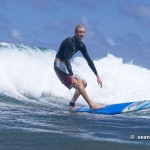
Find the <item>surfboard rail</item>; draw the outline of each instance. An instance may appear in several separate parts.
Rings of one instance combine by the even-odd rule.
[[[73,110],[73,111],[80,112],[85,112],[99,114],[107,114],[111,115],[125,113],[130,112],[137,111],[150,108],[150,100],[145,100],[141,101],[133,102],[120,103],[107,105],[103,108],[93,110],[89,110],[91,109],[87,106],[82,106]]]

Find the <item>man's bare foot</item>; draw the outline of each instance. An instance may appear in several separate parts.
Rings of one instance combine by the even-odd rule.
[[[71,106],[69,108],[70,110],[74,110],[81,107],[82,106],[73,106],[75,107]]]
[[[90,108],[91,110],[103,108],[105,107],[105,105],[101,105],[94,103],[96,104],[93,104]]]
[[[82,107],[80,106],[75,106],[75,103],[74,102],[70,102],[69,105],[69,109],[72,110],[78,108]]]

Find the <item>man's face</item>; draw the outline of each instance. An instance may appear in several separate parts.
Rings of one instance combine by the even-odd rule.
[[[82,39],[84,36],[85,32],[85,28],[83,27],[78,27],[78,30],[77,30],[75,35],[78,40],[82,40]]]

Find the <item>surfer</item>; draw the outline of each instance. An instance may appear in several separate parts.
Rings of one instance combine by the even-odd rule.
[[[81,77],[73,73],[71,65],[70,60],[77,51],[80,51],[86,60],[89,66],[92,70],[96,76],[98,84],[102,87],[102,82],[98,74],[94,64],[90,57],[88,53],[85,45],[82,41],[83,38],[85,34],[85,26],[81,24],[80,24],[76,26],[75,31],[75,36],[66,38],[61,44],[56,56],[54,63],[54,69],[58,77],[62,83],[63,84],[69,89],[73,88],[72,87],[76,89],[74,94],[69,104],[69,108],[71,109],[75,108],[75,103],[78,98],[80,95],[81,94],[88,104],[91,110],[94,109],[102,108],[105,106],[101,105],[100,105],[92,101],[88,95],[85,89],[87,85],[87,82]]]

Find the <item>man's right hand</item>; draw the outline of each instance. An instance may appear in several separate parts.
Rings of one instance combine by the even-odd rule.
[[[69,77],[71,78],[71,82],[73,87],[76,89],[78,88],[77,81],[77,79],[73,76]]]

